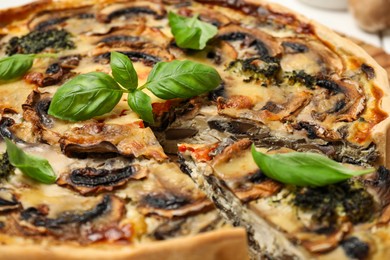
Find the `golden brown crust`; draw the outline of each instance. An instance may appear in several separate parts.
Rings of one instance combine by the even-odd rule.
[[[167,259],[247,259],[247,248],[245,232],[243,229],[225,229],[185,238],[173,239],[168,241],[158,242],[132,247],[122,247],[106,249],[97,249],[94,247],[87,247],[83,248],[74,246],[65,246],[67,245],[45,247],[41,245],[3,245],[0,249],[0,258],[8,259],[12,259],[27,255],[32,259],[48,258],[53,259],[83,259],[87,258],[100,259],[159,259],[163,257]],[[372,82],[383,91],[383,96],[381,102],[381,109],[390,114],[390,92],[385,71],[368,55],[360,48],[356,46],[348,40],[342,37],[337,35],[332,31],[316,23],[296,14],[289,10],[277,5],[269,4],[270,8],[284,12],[296,15],[300,21],[307,22],[313,25],[316,35],[325,43],[340,51],[345,51],[363,60],[365,64],[373,67],[376,73],[376,77]],[[78,1],[70,0],[55,2],[47,0],[43,0],[20,8],[15,8],[8,10],[0,11],[0,19],[5,25],[15,19],[21,19],[44,9],[48,9],[85,6],[94,3],[101,4],[115,1],[110,0],[90,1]],[[388,118],[373,128],[372,135],[374,140],[383,158],[382,163],[390,168],[390,140],[386,138],[389,131],[390,118]],[[259,3],[259,1],[252,1],[254,3]]]
[[[208,260],[215,260],[224,259],[222,260],[248,259],[245,230],[238,228],[232,228],[202,234],[192,237],[173,239],[166,241],[152,243],[134,246],[115,246],[99,249],[95,247],[83,247],[67,245],[55,246],[31,245],[23,245],[17,244],[0,246],[0,259],[17,259],[28,256],[29,259],[51,259],[55,260],[66,259],[123,259],[140,260],[179,259],[193,260],[197,259]]]

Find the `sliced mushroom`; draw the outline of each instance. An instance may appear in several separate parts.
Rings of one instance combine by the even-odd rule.
[[[126,184],[130,179],[137,180],[146,177],[147,173],[146,169],[142,168],[138,165],[131,165],[123,168],[113,169],[98,169],[89,167],[77,169],[73,170],[69,173],[62,174],[57,180],[57,184],[63,186],[67,186],[77,191],[83,195],[105,191],[111,191],[116,188],[120,187]]]
[[[337,132],[319,125],[312,123],[302,121],[297,123],[297,124],[293,126],[296,130],[304,130],[307,132],[307,136],[309,139],[313,139],[320,138],[324,140],[333,141],[341,140],[342,138],[341,134]]]
[[[152,66],[161,61],[168,61],[173,59],[172,55],[160,48],[156,47],[151,48],[147,48],[138,50],[123,49],[117,50],[119,49],[111,49],[109,50],[105,48],[100,49],[97,55],[95,55],[94,61],[102,63],[107,65],[110,61],[110,55],[111,51],[117,51],[127,56],[134,62],[143,62],[147,66]]]
[[[323,253],[328,252],[336,248],[343,239],[350,231],[352,227],[353,226],[349,223],[344,223],[337,231],[331,234],[324,235],[322,236],[320,235],[312,237],[313,238],[302,239],[303,241],[301,242],[303,247],[304,247],[312,253]]]
[[[153,133],[150,128],[140,128],[135,125],[111,125],[100,123],[93,123],[91,124],[87,124],[82,127],[75,127],[65,133],[63,137],[60,140],[61,149],[67,156],[90,155],[95,155],[100,153],[115,152],[116,149],[119,154],[126,156],[153,158],[159,161],[167,159],[160,145],[155,138]]]
[[[187,175],[182,172],[177,164],[173,163],[157,163],[152,161],[148,161],[148,167],[149,171],[147,177],[141,180],[129,181],[125,189],[118,191],[121,197],[129,198],[137,202],[138,208],[143,215],[157,215],[169,218],[191,215],[197,212],[203,212],[211,209],[212,205],[203,192],[196,188],[195,184]]]
[[[343,64],[341,59],[331,50],[326,48],[321,44],[317,42],[313,41],[306,41],[294,39],[287,39],[282,42],[282,46],[284,47],[284,54],[281,60],[281,66],[283,70],[289,72],[302,70],[311,75],[323,76],[328,75],[331,73],[337,73],[343,71]]]
[[[50,105],[51,99],[50,95],[46,93],[41,93],[34,90],[28,97],[27,102],[22,106],[24,111],[24,117],[28,120],[34,123],[35,127],[39,127],[39,125],[43,125],[44,127],[51,128],[53,125],[53,121],[52,117],[47,114]]]
[[[261,175],[258,167],[254,162],[251,155],[250,148],[252,142],[247,139],[242,139],[228,146],[218,155],[211,161],[211,165],[214,171],[214,175],[225,183],[229,189],[231,189],[240,200],[244,201],[248,201],[259,198],[271,196],[279,191],[282,187],[282,185]]]
[[[249,29],[234,25],[229,25],[224,27],[219,30],[218,38],[223,41],[233,42],[238,41],[243,42],[244,46],[240,47],[236,47],[237,52],[241,54],[239,56],[240,59],[252,57],[255,55],[259,56],[262,58],[269,57],[273,57],[279,54],[282,50],[278,42],[271,36],[259,30]],[[253,47],[254,52],[249,52],[248,47]],[[245,52],[241,52],[241,48],[245,49]]]
[[[24,210],[20,213],[20,220],[19,224],[22,232],[36,235],[41,234],[47,234],[55,236],[65,240],[77,240],[84,243],[96,242],[94,234],[107,230],[111,228],[120,229],[119,224],[125,212],[124,202],[115,196],[111,195],[105,195],[99,203],[94,207],[83,212],[79,212],[67,211],[59,214],[54,219],[47,216],[51,209],[47,207],[48,206],[35,208],[31,207]]]
[[[151,2],[141,1],[136,2],[124,3],[113,4],[106,7],[99,11],[97,18],[100,21],[107,23],[116,18],[123,17],[129,18],[133,16],[146,15],[153,15],[156,19],[160,19],[165,16],[166,11],[161,4],[152,4]]]
[[[342,121],[351,122],[356,120],[363,111],[365,107],[365,97],[363,92],[358,84],[354,82],[347,80],[339,80],[335,81],[327,80],[317,80],[317,86],[326,89],[333,95],[341,94],[345,98],[335,102],[333,109],[326,112],[331,113],[336,113],[336,121]]]
[[[141,22],[140,24],[129,24],[119,27],[113,27],[109,32],[102,34],[94,35],[91,41],[97,43],[99,47],[104,46],[108,46],[112,48],[116,48],[127,47],[132,48],[135,50],[139,49],[156,48],[161,48],[162,50],[170,44],[171,38],[165,35],[160,29],[156,28],[149,28],[146,24]]]
[[[12,140],[15,142],[24,142],[24,141],[14,134],[9,128],[15,124],[15,121],[11,118],[5,117],[3,116],[0,121],[0,137],[5,138],[7,138]]]
[[[270,121],[282,121],[286,119],[299,113],[310,101],[312,94],[309,92],[302,91],[304,92],[292,93],[285,94],[288,95],[284,103],[278,104],[272,101],[268,101],[260,110],[256,110],[252,108],[256,105],[249,102],[250,98],[244,95],[240,100],[235,95],[227,99],[218,98],[217,102],[218,112],[221,115],[226,115],[230,117],[236,118],[247,119],[254,121],[260,122],[265,124]]]
[[[60,11],[56,10],[55,12],[49,11],[40,12],[29,21],[28,26],[30,30],[43,30],[52,29],[53,27],[60,26],[66,21],[71,18],[83,19],[92,18],[95,16],[90,12],[90,8],[75,8],[73,9],[67,9]]]
[[[15,194],[14,194],[8,189],[4,188],[0,188],[0,213],[6,212],[18,209],[22,208],[20,203],[16,198]]]
[[[216,10],[202,9],[199,14],[200,20],[210,23],[218,27],[222,27],[227,25],[231,23],[232,22],[232,18],[229,17],[221,12],[219,12]]]

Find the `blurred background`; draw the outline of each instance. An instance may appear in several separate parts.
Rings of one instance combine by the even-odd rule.
[[[336,31],[363,41],[378,47],[382,47],[386,52],[390,53],[390,30],[386,30],[387,24],[390,24],[390,0],[305,0],[268,0],[285,6],[329,27]]]

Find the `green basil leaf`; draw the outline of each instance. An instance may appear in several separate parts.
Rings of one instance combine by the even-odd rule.
[[[128,94],[128,103],[132,110],[138,114],[141,118],[143,120],[147,122],[152,124],[154,123],[154,119],[152,111],[151,98],[141,90],[137,90]]]
[[[188,18],[183,16],[178,15],[170,11],[168,17],[172,33],[175,39],[178,46],[182,48],[186,48],[198,50],[201,50],[205,48],[207,42],[212,38],[218,33],[218,28],[211,24],[204,22],[200,21],[197,16],[193,16],[192,18]]]
[[[286,184],[291,184],[299,186],[323,186],[343,181],[355,176],[371,173],[375,170],[372,168],[361,170],[354,170],[346,167],[341,164],[334,161],[325,156],[314,153],[305,153],[295,152],[279,154],[274,154],[270,155],[262,153],[256,150],[254,144],[252,147],[252,155],[256,163],[264,174],[270,178]]]
[[[32,67],[35,56],[34,54],[15,54],[15,55],[1,59],[0,62],[0,80],[2,81],[6,81],[19,78],[26,74],[28,70]]]
[[[160,62],[155,65],[149,75],[145,85],[153,94],[162,99],[185,98],[189,98],[212,90],[220,84],[221,79],[217,71],[212,67],[199,63],[187,60],[182,61],[176,60],[171,62]]]
[[[74,121],[80,121],[89,119],[96,116],[102,115],[111,111],[120,100],[123,94],[123,90],[115,81],[111,76],[102,72],[93,72],[80,75],[72,79],[59,88],[52,99],[48,112],[52,116],[65,120]]]
[[[22,173],[35,180],[42,183],[49,184],[56,182],[56,175],[53,169],[47,160],[36,156],[30,155],[26,153],[15,144],[6,137],[5,140],[7,148],[7,152],[10,162],[14,167],[19,168]]]
[[[131,91],[136,89],[138,85],[138,77],[136,72],[130,59],[125,55],[121,53],[117,52],[111,52],[111,58],[110,65],[112,70],[112,74],[115,80],[125,88]]]

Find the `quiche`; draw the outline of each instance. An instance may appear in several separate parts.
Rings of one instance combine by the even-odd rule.
[[[0,70],[0,179],[0,255],[2,259],[32,258],[71,259],[384,259],[390,254],[390,209],[389,186],[390,146],[387,139],[389,121],[389,85],[386,72],[361,48],[330,30],[281,6],[258,0],[134,1],[106,0],[85,1],[63,0],[58,1],[42,0],[20,7],[0,11],[0,57],[36,57],[22,78],[11,80],[1,76],[10,72]],[[222,79],[218,87],[201,95],[163,99],[147,88],[142,90],[150,100],[153,122],[146,120],[128,105],[128,96],[123,95],[111,111],[83,120],[63,120],[49,112],[58,89],[80,76],[92,73],[114,74],[110,62],[113,52],[124,54],[131,60],[140,86],[145,84],[158,64],[184,60],[213,67]],[[255,161],[251,147],[265,154],[312,153],[319,154],[354,170],[374,168],[370,173],[333,184],[316,187],[287,184],[271,179]],[[216,32],[202,49],[196,50],[182,47],[172,30],[171,14],[216,28]],[[53,169],[55,182],[50,184],[41,183],[28,176],[15,164],[6,142],[12,142],[24,153],[46,159]],[[97,97],[91,95],[83,104],[82,109]],[[32,160],[22,167],[39,167]],[[27,65],[28,59],[25,64],[11,65],[10,70]],[[211,79],[206,73],[202,78],[205,85]]]

